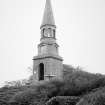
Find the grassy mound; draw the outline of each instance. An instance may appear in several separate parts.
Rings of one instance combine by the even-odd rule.
[[[105,92],[105,77],[104,75],[94,74],[88,73],[76,68],[71,67],[67,65],[64,65],[64,80],[60,81],[59,80],[55,80],[47,82],[43,82],[36,85],[25,86],[17,87],[4,87],[0,89],[0,105],[46,105],[44,104],[51,105],[62,105],[62,103],[66,103],[63,105],[75,105],[72,103],[74,103],[78,105],[104,105],[104,100],[105,100],[104,96]],[[75,100],[77,97],[81,97],[80,101],[77,103],[77,101],[74,102],[72,98],[71,100],[71,97],[76,97]],[[96,104],[99,102],[100,102],[100,104]],[[94,104],[93,102],[94,100]],[[57,103],[54,103],[55,102]]]

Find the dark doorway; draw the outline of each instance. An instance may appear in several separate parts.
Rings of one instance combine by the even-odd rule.
[[[44,65],[45,64],[41,63],[39,65],[39,81],[42,80],[44,80]]]

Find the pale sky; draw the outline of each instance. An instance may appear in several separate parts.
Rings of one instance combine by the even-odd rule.
[[[55,20],[57,27],[57,34],[56,32],[57,41],[60,46],[59,51],[59,55],[63,57],[64,61],[63,60],[64,64],[69,64],[74,66],[78,66],[82,67],[85,71],[87,71],[95,73],[101,73],[105,74],[105,0],[52,0],[52,5],[55,18]],[[0,85],[1,85],[6,81],[10,81],[22,79],[27,78],[30,74],[28,69],[27,68],[32,65],[33,62],[32,59],[34,55],[37,55],[37,46],[40,42],[40,27],[43,15],[45,4],[45,0],[0,0]]]

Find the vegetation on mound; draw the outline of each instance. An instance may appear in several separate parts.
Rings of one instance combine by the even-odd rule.
[[[81,99],[77,104],[78,105],[105,105],[105,87],[97,89],[96,90],[98,91],[92,92],[91,93],[86,95],[82,98]]]
[[[58,97],[54,97],[50,99],[50,100],[46,102],[46,105],[76,105],[76,104],[80,99],[80,97],[70,96],[56,96]]]
[[[105,97],[104,98],[105,94],[104,90],[105,84],[105,76],[97,74],[93,74],[80,70],[80,68],[76,68],[70,67],[66,65],[64,65],[65,72],[64,73],[64,79],[63,81],[55,80],[48,82],[43,82],[36,85],[23,86],[15,87],[16,86],[10,87],[4,87],[0,89],[0,105],[46,105],[52,105],[54,104],[50,104],[56,101],[53,100],[57,100],[57,102],[63,101],[61,102],[64,103],[69,103],[64,105],[75,105],[73,104],[69,104],[70,100],[71,100],[70,97],[81,97],[80,102],[79,100],[78,104],[76,100],[77,105],[103,105],[105,104],[96,104],[97,103],[100,102],[96,100],[101,100],[102,103],[104,103]],[[62,105],[61,103],[56,104],[53,105]],[[96,102],[95,104],[94,104],[92,103],[93,101]],[[68,98],[64,96],[66,96],[71,96]],[[57,98],[52,98],[55,97]],[[61,97],[58,97],[59,96]],[[95,100],[97,101],[94,101]]]

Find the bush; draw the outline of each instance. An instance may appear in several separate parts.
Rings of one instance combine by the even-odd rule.
[[[105,86],[105,76],[104,75],[94,74],[82,71],[83,70],[75,70],[71,73],[67,73],[64,78],[64,81],[66,85],[64,86],[69,89],[67,90],[69,93],[66,95],[83,95],[89,92],[90,91],[91,91],[96,88],[99,88]],[[71,92],[71,91],[74,92],[72,94]],[[71,90],[70,92],[69,90],[70,90]]]
[[[91,92],[90,94],[84,96],[77,104],[78,105],[105,105],[105,87],[101,89],[100,89],[95,92]]]
[[[0,105],[8,105],[8,103],[4,100],[0,100]]]
[[[47,100],[46,93],[42,92],[36,91],[36,89],[28,89],[23,92],[21,92],[17,94],[10,100],[10,104],[11,104],[15,105],[13,104],[20,105],[33,105],[33,103],[38,103],[38,105],[41,105]]]
[[[78,102],[80,98],[79,97],[71,96],[56,96],[58,97],[54,97],[50,99],[50,100],[46,102],[46,105],[74,105]]]
[[[29,88],[21,92],[19,92],[14,96],[13,97],[12,99],[11,97],[10,103],[14,105],[14,104],[19,105],[40,105],[44,104],[47,100],[50,100],[48,99],[56,95],[57,89],[56,87],[58,86],[58,88],[61,84],[62,83],[57,81],[53,81],[51,82],[42,82],[34,86],[32,86]]]

